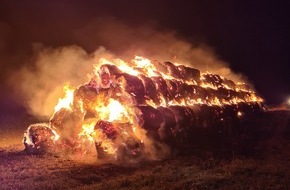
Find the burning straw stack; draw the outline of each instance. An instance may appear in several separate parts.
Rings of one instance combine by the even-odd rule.
[[[170,62],[161,63],[157,61],[151,61],[137,56],[130,64],[118,61],[112,62],[102,60],[100,65],[96,66],[96,73],[89,83],[79,86],[73,93],[73,100],[68,108],[61,108],[55,112],[48,125],[30,126],[25,134],[24,143],[28,152],[36,153],[48,150],[55,146],[60,147],[69,147],[74,150],[84,150],[93,141],[99,158],[109,156],[119,157],[125,154],[131,157],[147,153],[148,146],[156,146],[161,143],[173,148],[180,149],[196,145],[207,144],[208,141],[230,143],[224,139],[232,138],[234,134],[242,133],[242,123],[245,119],[249,119],[256,113],[262,110],[262,99],[255,94],[246,84],[237,83],[215,74],[203,73],[196,69],[187,66],[174,64]],[[149,138],[151,143],[146,143]]]

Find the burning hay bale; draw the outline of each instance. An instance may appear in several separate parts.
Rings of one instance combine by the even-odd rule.
[[[24,135],[23,142],[25,146],[26,151],[29,153],[33,154],[37,154],[52,151],[56,145],[55,144],[59,137],[58,135],[48,124],[44,123],[37,123],[39,124],[34,124],[29,126],[25,132]]]
[[[199,144],[210,139],[217,141],[227,138],[229,134],[229,126],[242,122],[242,117],[249,117],[253,114],[262,110],[262,99],[246,85],[234,82],[216,74],[202,73],[196,69],[168,62],[162,63],[156,61],[152,62],[146,58],[136,57],[131,64],[118,60],[112,62],[102,59],[99,65],[95,65],[95,74],[88,83],[81,85],[76,89],[66,88],[67,97],[61,100],[57,106],[49,124],[35,124],[30,126],[24,136],[24,143],[26,150],[30,153],[38,153],[48,151],[53,147],[59,149],[70,149],[77,152],[86,153],[97,150],[98,158],[135,159],[142,157],[155,157],[166,147],[177,148]]]

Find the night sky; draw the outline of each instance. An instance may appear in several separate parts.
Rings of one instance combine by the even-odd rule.
[[[97,18],[108,17],[114,18],[131,27],[135,27],[145,24],[152,23],[161,31],[171,30],[176,32],[178,36],[193,44],[203,43],[213,48],[218,57],[228,63],[231,69],[248,77],[249,81],[253,83],[259,94],[265,99],[267,104],[279,104],[285,102],[290,95],[290,81],[288,65],[289,61],[289,23],[289,6],[281,1],[272,2],[266,1],[205,1],[177,1],[167,0],[145,1],[130,0],[78,1],[56,1],[0,0],[0,60],[1,72],[1,93],[7,92],[0,97],[9,97],[9,91],[5,79],[10,72],[22,66],[32,53],[32,43],[38,42],[51,47],[63,46],[76,44],[82,47],[89,53],[102,44],[110,50],[115,51],[114,47],[110,47],[110,43],[100,41],[94,44],[74,38],[73,32],[85,27],[91,21]]]

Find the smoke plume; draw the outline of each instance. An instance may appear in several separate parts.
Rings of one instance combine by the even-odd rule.
[[[63,96],[63,86],[68,83],[72,86],[77,87],[89,80],[87,75],[93,72],[93,64],[98,63],[99,58],[104,57],[108,59],[119,58],[129,61],[136,55],[143,56],[153,60],[177,62],[183,64],[199,69],[203,72],[207,71],[215,73],[236,81],[242,80],[240,75],[235,74],[229,69],[228,65],[217,57],[212,49],[203,44],[197,44],[193,45],[180,37],[173,31],[166,31],[158,27],[156,23],[135,26],[126,24],[111,18],[100,18],[89,22],[85,27],[72,31],[71,35],[74,39],[73,41],[75,45],[65,46],[55,48],[46,46],[39,42],[32,44],[33,55],[30,60],[25,61],[30,63],[25,65],[12,75],[10,82],[14,87],[17,96],[22,97],[25,105],[28,109],[30,113],[36,116],[48,118],[53,114],[53,109],[59,98]]]

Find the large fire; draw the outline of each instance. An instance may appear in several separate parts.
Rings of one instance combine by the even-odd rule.
[[[64,87],[65,97],[60,99],[55,107],[55,111],[48,124],[36,124],[29,126],[24,135],[24,143],[27,151],[31,153],[38,153],[50,151],[69,151],[83,154],[96,152],[99,158],[109,157],[118,159],[143,157],[150,156],[156,156],[163,146],[176,147],[196,143],[200,135],[208,133],[217,133],[226,134],[230,122],[239,121],[257,111],[261,110],[262,99],[244,83],[233,81],[212,73],[202,73],[198,70],[178,63],[152,61],[137,55],[130,63],[117,59],[110,61],[104,58],[100,59],[98,64],[94,66],[93,75],[88,83],[82,85],[77,88],[73,88],[68,85]]]

